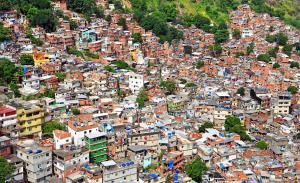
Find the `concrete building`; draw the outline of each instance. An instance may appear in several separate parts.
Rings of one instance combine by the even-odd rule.
[[[53,158],[54,174],[60,179],[64,181],[65,181],[66,177],[70,176],[72,174],[76,173],[80,171],[80,169],[84,164],[89,163],[89,150],[83,147],[84,148],[67,147],[69,148],[54,150],[53,153]]]
[[[277,98],[271,100],[273,111],[274,114],[277,114],[288,115],[290,111],[291,99],[291,94],[287,92],[283,92],[278,94]]]
[[[10,133],[10,134],[12,137],[16,135],[17,116],[16,112],[16,108],[15,108],[11,106],[5,105],[7,106],[0,106],[0,123],[1,131],[6,133]]]
[[[104,161],[106,161],[108,158],[108,151],[107,146],[108,144],[107,139],[108,141],[107,134],[104,132],[100,132],[98,131],[91,134],[86,134],[85,136],[85,140],[86,148],[89,149],[90,155],[90,162],[93,163],[98,163]]]
[[[19,130],[19,134],[20,136],[37,135],[35,134],[40,135],[42,131],[41,127],[43,122],[44,122],[44,109],[36,105],[29,103],[25,102],[20,105],[22,106],[17,107],[17,119],[18,121],[17,126]]]
[[[46,147],[35,144],[27,144],[26,147],[22,147],[18,148],[17,153],[17,157],[23,160],[24,164],[26,179],[29,181],[27,182],[36,183],[46,183],[47,177],[50,177],[52,174],[52,153],[51,148]]]
[[[137,174],[137,164],[130,160],[125,160],[116,162],[112,160],[107,161],[101,162],[101,166],[103,170],[103,179],[102,183],[125,183],[136,182],[138,181]]]

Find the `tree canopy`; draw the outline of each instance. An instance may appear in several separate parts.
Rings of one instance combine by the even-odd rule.
[[[24,54],[20,56],[20,60],[19,58],[21,64],[24,65],[34,65],[34,60],[32,55]]]
[[[16,66],[15,64],[8,59],[2,58],[0,58],[0,83],[8,85],[9,84],[14,80],[16,75],[22,76],[23,74],[23,72],[21,68]]]
[[[268,143],[262,140],[261,140],[257,142],[256,145],[257,148],[264,150],[268,148]]]
[[[240,95],[240,96],[244,96],[245,94],[245,89],[242,87],[240,87],[237,91],[236,93]]]
[[[15,169],[15,167],[8,163],[6,159],[5,158],[0,156],[0,182],[2,183],[2,182],[4,183],[9,176],[11,176]]]
[[[227,116],[225,121],[225,125],[224,126],[226,131],[236,133],[240,135],[241,140],[246,141],[251,141],[251,139],[247,133],[246,134],[246,129],[242,126],[239,118],[234,116]]]
[[[141,89],[139,92],[138,96],[137,97],[136,102],[138,103],[138,107],[141,108],[143,108],[145,105],[145,103],[148,99],[147,93],[146,93],[145,89]]]
[[[294,95],[295,94],[297,93],[299,89],[298,88],[297,86],[289,86],[287,90]]]
[[[257,56],[257,60],[260,61],[266,62],[267,63],[271,61],[271,59],[269,55],[267,54],[261,54]]]
[[[167,94],[174,94],[176,87],[176,83],[172,80],[165,80],[167,81],[162,81],[160,82],[160,86],[164,89],[165,89]]]
[[[202,133],[206,131],[204,130],[208,128],[213,128],[214,127],[213,123],[209,122],[206,122],[200,126],[198,130],[198,131]]]
[[[9,40],[11,35],[10,36],[11,32],[10,29],[5,27],[4,27],[2,22],[0,22],[0,42],[4,41]]]
[[[202,176],[208,169],[206,166],[206,165],[203,160],[199,157],[198,157],[190,163],[186,165],[185,170],[186,170],[186,174],[190,177],[195,181],[197,182],[201,182]]]

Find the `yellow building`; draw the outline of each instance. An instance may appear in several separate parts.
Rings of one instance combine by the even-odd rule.
[[[44,109],[36,105],[34,105],[26,103],[27,104],[22,105],[22,107],[18,107],[17,110],[17,119],[18,121],[17,126],[19,130],[19,134],[20,136],[37,135],[42,132],[42,124],[44,121]]]
[[[35,52],[33,55],[34,60],[34,64],[35,66],[39,66],[43,64],[48,63],[50,61],[49,56],[47,53],[41,53]]]

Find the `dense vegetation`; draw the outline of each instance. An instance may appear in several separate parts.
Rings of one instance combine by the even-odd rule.
[[[6,182],[6,179],[10,177],[8,176],[11,176],[13,173],[15,169],[15,167],[10,164],[9,163],[6,159],[6,158],[0,156],[0,181],[1,183],[4,182],[2,183]]]
[[[226,131],[236,133],[240,135],[241,140],[246,141],[251,141],[251,140],[250,136],[246,133],[246,131],[245,127],[243,127],[239,118],[234,116],[227,116],[225,121],[225,125],[224,126]]]
[[[186,165],[185,170],[186,170],[186,174],[190,177],[195,181],[197,182],[201,182],[202,178],[202,175],[205,174],[205,173],[208,169],[204,161],[199,157],[198,157],[190,163]]]

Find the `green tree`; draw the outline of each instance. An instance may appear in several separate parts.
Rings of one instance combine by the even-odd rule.
[[[281,32],[277,34],[276,35],[276,41],[278,44],[283,46],[286,45],[286,44],[288,40],[288,39],[287,35]]]
[[[11,82],[9,85],[10,90],[13,91],[15,97],[20,97],[21,96],[18,85],[14,82]]]
[[[0,10],[9,10],[13,9],[14,3],[13,5],[13,1],[4,0],[0,0]]]
[[[120,18],[117,24],[120,26],[122,26],[124,30],[127,30],[128,28],[126,23],[126,19],[124,18]]]
[[[66,1],[68,2],[68,6],[74,11],[80,13],[86,14],[87,13],[94,13],[90,11],[92,11],[92,7],[97,7],[96,5],[96,1],[94,0],[68,0],[70,1]]]
[[[197,85],[195,84],[196,83],[190,82],[186,84],[185,87],[189,87],[187,88],[192,87],[197,87]]]
[[[215,39],[216,43],[222,43],[228,40],[229,38],[229,33],[227,29],[223,29],[221,30],[217,30],[214,35],[215,35]]]
[[[288,91],[293,94],[293,95],[297,93],[299,89],[297,88],[299,87],[293,86],[289,86],[287,90]]]
[[[64,81],[65,77],[66,77],[65,73],[60,72],[56,72],[58,73],[55,73],[55,75],[59,80],[60,82]]]
[[[261,140],[256,143],[256,147],[262,150],[264,150],[268,148],[268,143],[262,140]]]
[[[201,28],[201,29],[206,25],[210,25],[211,22],[210,21],[208,18],[200,15],[196,15],[193,19],[193,25],[194,23],[197,28]]]
[[[240,119],[238,117],[232,116],[227,116],[225,122],[225,129],[226,131],[230,131],[235,125],[241,125]]]
[[[140,33],[134,33],[132,34],[133,42],[134,43],[142,43],[142,38]]]
[[[31,19],[30,20],[32,26],[39,26],[45,29],[47,33],[48,32],[54,32],[56,29],[56,25],[57,27],[58,22],[56,17],[51,9],[40,9],[37,14],[32,15]]]
[[[198,157],[190,163],[186,165],[185,170],[187,175],[193,179],[193,180],[197,182],[201,182],[202,176],[208,169],[206,166],[206,165],[200,157]]]
[[[198,130],[201,134],[202,133],[206,131],[204,130],[208,128],[213,128],[214,127],[213,123],[209,122],[206,122],[200,126]]]
[[[217,56],[219,56],[222,52],[222,46],[218,44],[214,44],[216,45],[210,45],[209,48],[211,52],[212,55],[216,57]]]
[[[0,58],[0,80],[2,83],[9,84],[12,82],[15,77],[15,74],[19,72],[20,72],[21,69],[18,67],[16,67],[14,63],[13,63],[8,59],[4,58]]]
[[[272,43],[276,41],[276,36],[272,35],[267,35],[266,37],[266,41],[270,43]]]
[[[204,66],[204,62],[200,60],[195,63],[197,64],[195,64],[197,69],[199,69],[203,67]]]
[[[11,36],[11,32],[9,28],[4,27],[2,22],[0,22],[0,42],[7,41],[5,40],[10,40]]]
[[[241,37],[241,33],[239,29],[234,29],[232,34],[235,39],[240,39]]]
[[[65,126],[61,123],[55,120],[54,120],[47,122],[43,123],[42,128],[42,132],[47,134],[52,133],[52,131],[57,129],[60,130],[65,130]]]
[[[242,87],[240,87],[237,91],[236,93],[240,95],[240,96],[244,96],[245,94],[245,89]]]
[[[242,126],[239,118],[234,116],[227,116],[225,121],[225,125],[224,126],[226,131],[228,131],[232,133],[236,133],[240,135],[241,140],[246,141],[251,141],[251,139],[247,133],[246,134],[246,129]]]
[[[273,68],[276,69],[280,68],[280,64],[277,62],[273,64]]]
[[[290,64],[290,68],[295,68],[299,69],[299,62],[293,61],[291,61]]]
[[[20,56],[20,60],[19,58],[21,64],[24,65],[34,65],[34,60],[32,55],[24,54]]]
[[[78,24],[73,20],[69,20],[70,28],[72,30],[76,30],[78,28]]]
[[[84,50],[84,55],[90,58],[95,59],[99,59],[99,57],[98,53],[93,52],[88,50],[86,50],[85,52]]]
[[[116,73],[116,70],[110,66],[109,65],[105,65],[107,66],[104,66],[104,70],[105,70],[109,72]]]
[[[172,80],[165,80],[167,81],[162,81],[160,82],[160,86],[164,89],[165,89],[167,94],[174,94],[176,87],[176,83]]]
[[[72,108],[71,110],[74,115],[79,115],[80,114],[80,110],[76,108]]]
[[[235,55],[236,58],[238,58],[245,55],[244,52],[237,52]]]
[[[165,14],[167,22],[168,21],[173,21],[177,16],[177,10],[175,4],[164,4],[158,9]]]
[[[257,56],[257,60],[260,61],[266,62],[267,63],[271,61],[271,59],[269,55],[267,54],[261,54]]]
[[[253,53],[255,45],[254,41],[253,43],[252,41],[247,47],[247,55],[251,54],[252,53]]]
[[[55,89],[46,89],[46,90],[42,95],[43,97],[54,98],[55,98]]]
[[[287,55],[291,55],[292,49],[293,49],[293,45],[286,44],[285,46],[284,44],[282,51],[283,49],[283,52]]]
[[[147,93],[146,93],[145,89],[141,89],[139,92],[138,96],[137,97],[136,102],[138,103],[138,107],[141,108],[143,108],[145,105],[145,103],[148,99]]]
[[[278,47],[274,47],[276,48],[270,48],[268,51],[268,55],[271,57],[276,58],[277,57]]]
[[[0,156],[0,182],[2,183],[6,182],[6,179],[10,177],[13,173],[15,169],[15,167],[8,163],[8,160],[7,162],[6,158]]]

